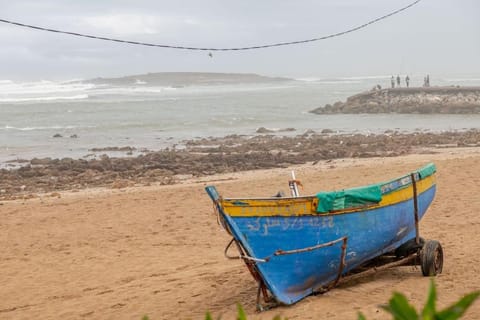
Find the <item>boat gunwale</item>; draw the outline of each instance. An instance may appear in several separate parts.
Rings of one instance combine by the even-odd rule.
[[[224,201],[228,202],[227,207],[253,207],[247,204],[243,206],[241,204],[235,205],[234,202],[237,201],[242,202],[259,201],[272,202],[272,206],[278,207],[279,206],[289,206],[288,201],[292,205],[299,203],[313,203],[318,199],[316,195],[307,195],[309,196],[293,197],[269,197],[247,198],[220,198],[219,202],[224,210]],[[412,200],[413,194],[412,192],[412,196],[393,203],[389,203],[385,204],[377,203],[368,204],[326,212],[315,212],[299,214],[273,214],[268,216],[280,216],[289,217],[296,216],[333,216],[338,215],[364,212],[381,208]],[[436,174],[434,173],[425,177],[418,176],[418,180],[415,178],[415,183],[424,182],[427,180],[431,180],[431,184],[427,186],[418,194],[422,194],[427,191],[436,186]],[[413,188],[413,184],[411,180],[409,183],[400,186],[381,195],[383,196],[388,196],[408,188]],[[263,214],[255,215],[247,215],[247,216],[232,214],[222,210],[226,215],[234,217],[243,217],[264,216]],[[410,177],[406,175],[381,184],[386,185]],[[278,201],[287,203],[279,205]]]

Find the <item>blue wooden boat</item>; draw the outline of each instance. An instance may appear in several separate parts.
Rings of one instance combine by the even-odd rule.
[[[321,192],[315,195],[298,197],[240,198],[222,198],[213,185],[205,188],[214,203],[219,221],[234,238],[225,251],[227,257],[230,245],[235,244],[240,254],[235,257],[243,259],[252,274],[259,284],[257,303],[262,293],[265,300],[290,305],[313,293],[326,291],[336,285],[340,279],[347,277],[357,268],[377,257],[396,251],[399,258],[392,263],[411,261],[416,257],[421,261],[423,275],[434,275],[442,271],[443,259],[443,252],[440,244],[436,241],[423,241],[418,235],[418,221],[423,217],[434,197],[436,189],[435,175],[436,169],[434,164],[428,164],[423,168],[387,182],[361,187],[329,192]]]

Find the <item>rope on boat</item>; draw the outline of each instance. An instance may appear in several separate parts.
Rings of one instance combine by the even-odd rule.
[[[326,243],[320,244],[313,246],[299,249],[289,250],[283,250],[279,249],[273,253],[274,256],[285,255],[293,254],[311,251],[322,248],[332,246],[335,244],[343,241],[344,243],[347,239],[348,238],[346,236],[340,238]]]
[[[231,235],[233,235],[232,234],[229,228],[225,222],[223,217],[221,215],[218,201],[216,201],[213,203],[213,207],[214,213],[216,216],[217,224],[226,232]]]
[[[272,254],[264,258],[258,258],[246,255],[241,248],[238,248],[240,253],[238,256],[234,256],[228,255],[228,251],[231,246],[234,242],[239,246],[235,238],[234,238],[229,242],[224,251],[225,257],[229,259],[242,259],[257,262],[264,263],[269,261],[274,256],[286,255],[307,252],[323,248],[332,246],[340,242],[343,242],[342,248],[341,263],[341,270],[345,265],[345,254],[348,237],[345,236],[338,239],[332,241],[317,245],[309,247],[299,249],[289,250],[283,250],[279,249]]]
[[[93,39],[120,43],[125,44],[162,48],[199,51],[241,51],[267,48],[285,46],[303,44],[341,36],[354,32],[406,10],[420,2],[422,0],[416,0],[408,5],[389,13],[352,28],[336,33],[309,39],[294,41],[284,42],[242,47],[219,48],[209,47],[197,47],[161,44],[143,42],[113,38],[74,32],[49,28],[3,19],[0,19],[0,22],[8,24],[32,29],[49,32]]]

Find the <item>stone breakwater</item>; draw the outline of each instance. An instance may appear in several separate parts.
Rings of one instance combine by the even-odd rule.
[[[467,114],[480,113],[480,87],[419,87],[415,88],[405,88],[383,89],[375,88],[370,91],[364,92],[350,97],[344,102],[337,102],[332,105],[328,104],[323,107],[322,106],[309,112],[319,114],[325,114],[346,113],[350,114],[367,113],[410,113],[433,114]]]

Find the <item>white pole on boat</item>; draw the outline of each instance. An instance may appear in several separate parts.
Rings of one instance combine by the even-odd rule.
[[[293,170],[291,171],[292,179],[289,184],[291,191],[292,197],[298,197],[299,195],[298,187],[297,182],[296,180],[294,171]]]

